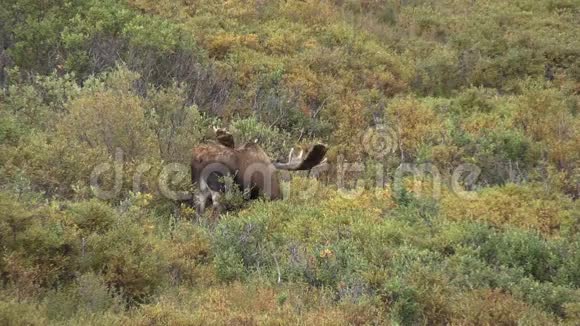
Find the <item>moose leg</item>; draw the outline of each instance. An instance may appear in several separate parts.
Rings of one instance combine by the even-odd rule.
[[[197,218],[200,218],[203,214],[204,213],[206,204],[211,195],[211,192],[206,183],[202,181],[200,184],[200,187],[199,192],[196,196],[196,210]]]
[[[222,193],[216,191],[212,191],[211,194],[212,203],[214,210],[215,214],[219,215],[218,216],[222,213],[223,209],[223,204],[222,206],[221,201]]]
[[[199,219],[203,214],[205,210],[206,203],[209,196],[208,196],[201,194],[197,196],[196,205],[196,214]]]

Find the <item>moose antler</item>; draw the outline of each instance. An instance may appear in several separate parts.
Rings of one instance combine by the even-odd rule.
[[[326,162],[325,156],[327,149],[326,145],[321,144],[317,144],[312,146],[304,158],[304,153],[303,149],[297,156],[294,156],[294,149],[291,149],[288,158],[288,162],[284,163],[280,162],[275,162],[274,165],[277,169],[284,170],[298,171],[299,170],[310,170],[316,166],[322,164]]]

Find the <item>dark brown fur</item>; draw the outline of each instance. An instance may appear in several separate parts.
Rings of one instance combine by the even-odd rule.
[[[200,188],[200,192],[206,192],[199,197],[197,201],[205,201],[208,196],[206,187],[213,193],[212,198],[216,193],[225,191],[220,178],[224,176],[231,176],[236,184],[245,191],[249,193],[252,199],[262,196],[273,200],[282,198],[282,194],[277,170],[309,170],[321,162],[326,152],[326,147],[322,145],[315,145],[309,152],[306,158],[297,162],[279,163],[273,163],[267,154],[258,144],[250,143],[234,148],[232,139],[224,142],[218,138],[217,144],[202,144],[193,149],[191,166],[192,182]],[[206,203],[201,203],[200,212],[204,209]],[[220,133],[215,131],[219,138]],[[226,131],[225,135],[229,135]]]
[[[281,194],[278,178],[276,174],[276,169],[266,154],[258,144],[246,144],[237,148],[233,148],[218,144],[202,144],[193,149],[193,156],[191,165],[192,169],[192,182],[197,183],[202,178],[214,173],[218,174],[221,176],[227,175],[232,176],[236,184],[245,190],[250,192],[251,198],[255,198],[261,195],[271,199],[281,199]],[[214,182],[208,183],[212,191],[220,191]]]
[[[220,128],[215,130],[217,142],[227,147],[234,148],[235,148],[235,145],[233,135],[226,131],[225,129]]]

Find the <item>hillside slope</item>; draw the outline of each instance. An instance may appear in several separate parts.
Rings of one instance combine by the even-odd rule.
[[[67,1],[4,0],[0,12],[0,324],[389,324],[570,324],[580,324],[580,56],[580,4],[573,0],[447,0],[441,1],[295,0],[277,1],[141,0]],[[298,175],[284,184],[289,197],[283,201],[246,203],[236,190],[227,194],[229,211],[218,217],[212,211],[197,219],[192,208],[175,200],[177,194],[191,191],[188,163],[192,146],[213,139],[212,126],[228,127],[239,143],[256,139],[273,158],[285,158],[291,148],[321,141],[329,145],[330,170],[315,179]]]

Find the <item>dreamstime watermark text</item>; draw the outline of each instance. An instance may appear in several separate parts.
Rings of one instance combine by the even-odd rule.
[[[461,164],[454,168],[452,172],[441,173],[440,169],[432,163],[400,163],[396,168],[386,164],[388,158],[392,157],[397,151],[400,143],[396,132],[383,124],[360,133],[358,139],[363,153],[372,160],[372,164],[362,161],[348,162],[340,154],[335,161],[313,168],[308,175],[314,178],[323,176],[327,180],[332,180],[340,195],[349,198],[354,198],[363,193],[365,189],[375,189],[379,191],[389,185],[396,193],[411,185],[409,190],[418,195],[425,193],[435,198],[440,198],[443,186],[459,197],[468,200],[477,196],[473,189],[481,172],[478,166],[471,164]],[[191,169],[190,165],[174,162],[165,164],[159,168],[153,169],[152,164],[142,163],[130,169],[126,168],[123,150],[117,147],[112,160],[95,165],[90,176],[90,187],[94,196],[100,199],[109,200],[118,197],[126,190],[136,193],[144,192],[144,185],[154,180],[155,186],[148,185],[147,189],[155,188],[158,193],[166,198],[177,201],[191,200],[193,186],[190,173]],[[248,165],[247,170],[260,175],[262,182],[270,187],[273,183],[272,177],[287,180],[291,177],[291,172],[272,173],[262,162]],[[317,192],[322,183],[311,183],[311,186],[298,192],[287,189],[285,199],[292,193],[307,197]],[[122,189],[124,185],[129,186],[133,189]],[[215,169],[211,164],[206,169]],[[189,183],[190,187],[183,187]],[[205,175],[202,170],[200,175]]]

